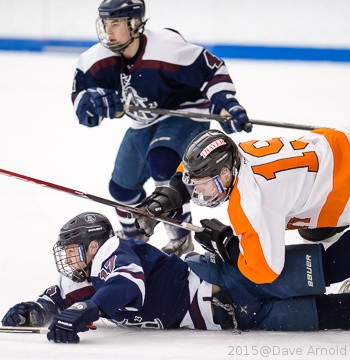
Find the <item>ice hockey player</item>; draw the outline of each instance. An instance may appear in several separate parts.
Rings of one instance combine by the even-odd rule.
[[[195,238],[206,248],[217,252],[223,260],[235,263],[243,275],[257,284],[273,282],[283,270],[285,245],[284,236],[286,229],[299,229],[300,234],[305,240],[318,241],[338,236],[350,226],[350,159],[349,130],[318,129],[309,133],[297,140],[278,138],[262,141],[253,140],[236,144],[230,137],[217,130],[208,130],[196,136],[186,150],[182,163],[170,182],[171,187],[160,187],[151,196],[144,201],[142,207],[155,214],[170,213],[174,214],[180,206],[191,198],[196,204],[214,208],[228,200],[228,213],[235,237],[227,238],[227,227],[216,220],[203,220],[202,225],[212,230],[196,234]],[[140,218],[138,222],[143,231],[151,233],[156,223],[150,218]],[[227,249],[231,246],[236,249],[235,255],[228,254]],[[348,256],[349,252],[338,256]]]
[[[325,286],[341,281],[350,276],[349,257],[335,258],[342,250],[348,252],[350,238],[343,238],[324,251],[322,244],[304,244],[288,246],[286,250],[286,263],[281,275],[271,284],[257,285],[245,278],[236,266],[223,262],[217,254],[187,255],[185,261],[173,254],[168,255],[149,244],[131,239],[121,239],[113,235],[112,225],[106,217],[98,213],[88,212],[76,216],[65,224],[60,231],[58,240],[53,249],[55,260],[60,277],[56,285],[50,287],[35,301],[22,302],[9,309],[2,320],[3,326],[40,326],[50,323],[48,339],[55,342],[70,343],[79,343],[79,333],[95,328],[91,323],[102,317],[110,320],[120,326],[157,329],[167,329],[182,328],[212,330],[233,329],[234,331],[251,329],[285,331],[310,331],[326,329],[350,329],[350,293],[324,295]],[[338,273],[337,268],[345,266],[347,273]]]
[[[235,98],[236,90],[224,62],[202,47],[186,42],[178,32],[171,29],[153,30],[145,30],[145,4],[143,0],[103,0],[98,9],[99,15],[96,25],[99,42],[81,55],[77,65],[73,86],[72,99],[79,123],[89,127],[99,126],[103,118],[113,118],[124,115],[124,105],[135,105],[147,108],[158,108],[219,114],[224,108],[234,117],[234,121],[223,124],[223,129],[228,133],[244,130],[250,131],[251,127],[245,110]],[[172,116],[160,116],[143,112],[126,112],[131,121],[131,126],[125,134],[117,155],[109,186],[110,194],[119,202],[130,205],[139,204],[146,196],[144,185],[149,178],[153,179],[156,185],[166,185],[181,161],[185,148],[195,135],[209,128],[209,121],[198,122],[191,119]],[[194,248],[188,230],[174,228],[165,225],[170,242],[162,250],[179,255]],[[134,219],[128,218],[125,212],[117,211],[125,236],[145,240],[149,238],[141,234],[134,224]],[[180,219],[190,221],[190,203],[186,203]]]

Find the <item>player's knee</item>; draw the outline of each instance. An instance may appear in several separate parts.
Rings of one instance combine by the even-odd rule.
[[[163,147],[159,147],[153,149],[149,152],[147,160],[150,173],[151,177],[157,182],[161,182],[168,181],[175,172],[177,168],[181,161],[180,156],[173,150],[169,148]]]
[[[298,230],[301,237],[309,241],[321,241],[329,238],[340,232],[344,231],[348,226],[345,226],[341,227],[329,227],[310,229],[300,229]]]
[[[146,196],[145,190],[143,189],[128,189],[121,186],[116,183],[111,179],[109,185],[109,191],[112,197],[116,200],[125,204],[126,204],[130,205],[140,203]]]

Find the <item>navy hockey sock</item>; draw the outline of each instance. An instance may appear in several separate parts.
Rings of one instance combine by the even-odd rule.
[[[328,286],[331,284],[343,281],[350,277],[349,257],[350,251],[350,230],[342,234],[340,238],[325,251],[324,256],[324,273],[326,281],[326,285]]]
[[[127,205],[136,205],[140,203],[146,196],[145,190],[133,190],[124,188],[117,184],[111,179],[109,186],[109,190],[111,194],[117,201]],[[141,231],[135,227],[135,218],[129,218],[128,213],[124,211],[116,209],[117,214],[124,233],[127,238],[137,239],[143,236],[140,232]]]
[[[317,311],[318,317],[318,324],[319,330],[332,329],[337,329],[350,330],[350,293],[342,293],[344,294],[339,294],[319,295],[315,297]]]
[[[173,174],[174,174],[177,168],[181,161],[180,156],[173,150],[169,148],[163,147],[158,147],[153,149],[149,152],[147,160],[148,160],[148,165],[151,176],[155,181],[157,183],[168,182]]]

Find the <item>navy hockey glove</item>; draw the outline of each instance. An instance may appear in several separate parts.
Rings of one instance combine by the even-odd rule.
[[[151,195],[142,201],[137,207],[151,214],[156,215],[160,215],[168,217],[173,217],[182,213],[182,205],[183,201],[181,196],[179,192],[174,188],[169,186],[158,186]],[[136,215],[132,215],[136,218],[135,225],[141,232],[147,236],[153,235],[154,229],[159,221],[153,219],[149,217],[145,216]]]
[[[225,262],[232,263],[236,263],[238,258],[239,250],[239,242],[238,238],[234,235],[231,227],[225,225],[216,219],[205,219],[200,221],[202,226],[204,227],[204,232],[196,232],[194,236],[195,240],[199,242],[202,247],[208,251],[219,255],[221,259]]]
[[[99,319],[99,309],[95,303],[91,300],[88,300],[84,302],[78,302],[60,313],[56,315],[49,327],[49,331],[47,335],[48,340],[58,343],[79,343],[79,339],[78,332],[84,332],[90,329],[97,329],[91,323]]]
[[[95,111],[95,109],[94,105],[91,100],[91,96],[89,92],[85,92],[81,98],[79,102],[78,106],[76,110],[76,114],[79,120],[79,123],[86,126],[91,127],[98,126],[101,122],[103,118],[103,117],[98,115]]]
[[[54,312],[47,312],[42,305],[37,302],[22,302],[10,308],[3,318],[2,323],[3,326],[39,326],[39,327],[44,325],[51,320]],[[53,308],[55,306],[52,304]]]
[[[123,105],[117,91],[116,90],[99,88],[89,88],[88,91],[91,97],[91,101],[94,107],[94,113],[101,117],[113,119],[114,118],[123,116],[124,112]]]
[[[224,92],[220,92],[212,96],[211,103],[211,113],[216,114],[222,114],[223,109],[234,119],[224,122],[220,122],[221,127],[227,134],[231,134],[236,132],[240,132],[243,130],[246,132],[251,132],[252,128],[252,124],[250,122],[245,109],[241,106],[232,93]]]

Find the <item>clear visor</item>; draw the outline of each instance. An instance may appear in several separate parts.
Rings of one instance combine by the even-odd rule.
[[[194,203],[200,206],[213,207],[220,205],[227,199],[228,195],[228,188],[224,187],[218,175],[211,178],[191,179],[187,173],[183,173],[183,181],[186,185]]]

